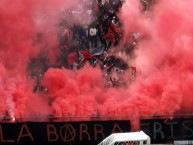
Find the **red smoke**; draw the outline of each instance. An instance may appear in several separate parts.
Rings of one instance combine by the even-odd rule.
[[[122,19],[124,22],[124,26],[126,33],[126,35],[134,30],[141,33],[142,35],[146,35],[149,37],[143,40],[139,43],[139,47],[136,49],[135,54],[136,57],[135,62],[143,74],[140,76],[139,81],[136,81],[137,96],[142,97],[150,102],[148,106],[150,107],[153,103],[154,108],[150,109],[155,113],[162,114],[185,113],[192,113],[193,108],[191,106],[192,102],[193,102],[191,90],[192,88],[192,57],[193,33],[193,29],[192,24],[193,20],[191,16],[192,14],[191,10],[193,1],[182,1],[178,0],[170,1],[162,0],[158,1],[153,10],[144,14],[141,14],[140,9],[135,8],[138,6],[134,0],[126,1],[126,5],[123,6],[121,13]],[[127,9],[132,11],[127,13]],[[133,11],[131,10],[136,9]]]
[[[192,113],[193,109],[192,106],[193,102],[191,89],[193,91],[193,63],[192,58],[193,52],[193,31],[192,22],[193,24],[192,11],[193,1],[172,0],[174,1],[160,0],[153,10],[146,13],[141,13],[141,5],[135,0],[127,0],[123,6],[120,15],[124,28],[126,42],[130,32],[138,32],[147,37],[140,41],[135,52],[135,59],[133,60],[141,73],[131,85],[127,88],[105,88],[102,73],[99,69],[95,69],[87,67],[77,71],[71,71],[63,69],[49,69],[44,76],[43,83],[48,87],[49,91],[45,94],[34,94],[32,91],[34,83],[29,80],[26,75],[26,65],[30,58],[43,49],[48,50],[57,47],[57,39],[56,34],[57,30],[56,25],[61,12],[71,5],[64,0],[57,1],[51,0],[45,1],[27,0],[19,0],[17,3],[10,0],[1,0],[0,7],[0,60],[0,94],[2,98],[0,102],[0,112],[1,117],[7,112],[10,116],[23,117],[46,116],[53,113],[57,116],[73,116],[81,117],[77,120],[85,120],[82,117],[103,116],[127,116],[131,119],[141,115],[169,115],[177,113]],[[40,43],[33,43],[38,32],[44,32],[44,41]]]
[[[49,113],[47,110],[47,100],[42,101],[42,97],[38,96],[32,92],[34,83],[29,80],[26,72],[27,64],[30,58],[34,57],[38,52],[54,51],[53,48],[56,48],[57,44],[57,37],[56,37],[58,21],[64,16],[63,11],[79,3],[79,1],[75,0],[70,1],[64,0],[58,0],[57,2],[53,0],[46,0],[48,1],[40,0],[20,0],[16,1],[6,0],[1,0],[0,7],[0,49],[0,90],[2,98],[1,100],[0,115],[1,117],[7,114],[10,116],[21,117],[29,116],[29,114],[36,115],[36,114],[40,115],[44,112]],[[43,112],[39,112],[39,110],[34,110],[36,105],[41,106]],[[43,34],[41,40],[37,38],[39,34]],[[30,104],[33,102],[33,105]]]

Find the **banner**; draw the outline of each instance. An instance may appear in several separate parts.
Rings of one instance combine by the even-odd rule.
[[[141,126],[141,128],[146,134],[150,136],[151,140],[151,142],[155,144],[158,143],[172,143],[176,140],[193,140],[193,118],[191,119],[183,118],[185,119],[178,119],[168,120],[164,119],[146,120],[142,120],[140,124]]]
[[[61,145],[59,144],[72,145],[96,145],[102,141],[106,137],[113,133],[124,132],[130,132],[131,130],[130,121],[121,121],[123,120],[117,121],[95,121],[73,122],[28,122],[0,123],[0,144],[32,144],[36,145],[39,144],[43,145],[54,144]],[[166,120],[162,119],[142,120],[140,122],[141,129],[148,135],[149,135],[151,139],[151,143],[172,143],[176,140],[193,140],[193,119],[183,118],[185,119],[180,119]]]
[[[41,145],[55,144],[60,145],[58,144],[73,145],[94,145],[99,143],[105,138],[109,135],[116,132],[126,132],[130,131],[130,122],[128,121],[90,121],[86,122],[40,122],[6,123],[0,123],[0,144],[14,143],[23,144],[21,143],[32,144],[43,144]]]

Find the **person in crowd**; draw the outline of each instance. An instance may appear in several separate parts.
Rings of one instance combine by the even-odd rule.
[[[97,37],[97,31],[98,33],[96,26],[95,25],[91,25],[90,29],[89,30],[89,34],[91,45],[91,47],[97,47],[97,40],[98,42]]]

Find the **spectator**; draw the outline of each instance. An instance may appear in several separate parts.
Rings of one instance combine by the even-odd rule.
[[[92,24],[89,30],[89,33],[91,45],[91,47],[97,47],[97,30],[95,26],[93,25]]]

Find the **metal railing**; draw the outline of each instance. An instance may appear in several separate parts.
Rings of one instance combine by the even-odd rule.
[[[2,118],[0,118],[0,122],[23,122],[30,121],[41,122],[52,121],[50,122],[59,121],[64,121],[68,122],[73,121],[100,121],[117,120],[140,120],[157,119],[167,119],[171,120],[175,118],[179,118],[177,119],[184,118],[193,118],[193,113],[189,113],[191,114],[179,114],[161,115],[128,115],[123,116],[119,115],[115,116],[51,116],[53,115],[48,116],[44,116],[36,115],[38,116],[25,117],[15,118],[6,116]]]

